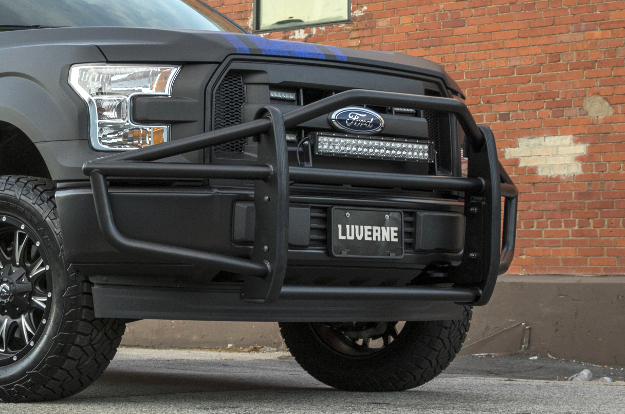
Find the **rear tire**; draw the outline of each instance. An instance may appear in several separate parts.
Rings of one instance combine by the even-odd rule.
[[[378,329],[374,323],[362,328],[369,328],[359,334],[352,331],[345,332],[347,324],[280,323],[281,334],[289,350],[301,367],[318,380],[328,385],[342,390],[375,392],[384,391],[401,391],[417,387],[433,379],[449,366],[461,348],[469,328],[472,311],[471,306],[465,306],[462,319],[455,321],[440,321],[406,322],[402,330],[396,335],[385,327]],[[389,334],[381,348],[373,349],[368,347],[371,339],[382,338]],[[355,335],[360,338],[356,341],[351,340]],[[372,336],[367,339],[367,332],[372,332]]]
[[[7,402],[23,402],[53,400],[70,396],[84,389],[100,376],[115,354],[125,329],[123,321],[116,319],[100,319],[95,317],[90,282],[81,274],[65,264],[59,221],[54,200],[54,185],[48,180],[28,177],[2,176],[0,180],[0,261],[2,265],[0,284],[0,400]],[[3,331],[2,326],[14,327]]]

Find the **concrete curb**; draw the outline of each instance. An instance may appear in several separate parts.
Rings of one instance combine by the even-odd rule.
[[[625,366],[625,300],[625,276],[584,277],[562,276],[523,276],[505,275],[500,278],[491,302],[485,307],[475,308],[471,329],[462,353],[527,353],[612,366]],[[252,347],[266,347],[285,349],[276,323],[214,322],[143,320],[129,324],[122,345],[139,347],[193,349],[248,349]]]
[[[622,345],[625,340],[625,276],[580,277],[566,276],[511,276],[502,276],[490,303],[485,308],[476,308],[472,324],[463,353],[516,353],[521,352],[611,366],[625,366],[625,349]]]
[[[269,347],[279,349],[286,349],[281,338],[277,323],[257,322],[212,322],[190,321],[150,320],[144,320],[129,323],[122,342],[122,346],[157,348],[196,349],[248,349],[254,347]]]

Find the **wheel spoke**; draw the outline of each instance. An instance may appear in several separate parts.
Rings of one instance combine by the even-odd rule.
[[[20,266],[20,260],[25,247],[29,239],[29,236],[25,233],[21,231],[17,230],[15,233],[14,246],[14,262],[16,266]],[[25,235],[24,239],[22,243],[19,243],[20,235],[20,234],[24,234]]]
[[[3,287],[9,286],[9,294],[4,293],[2,307],[3,313],[0,317],[0,366],[13,363],[31,350],[38,332],[45,324],[49,313],[51,273],[47,263],[44,248],[38,235],[30,230],[26,223],[15,217],[6,216],[0,224],[0,269]]]
[[[0,329],[0,338],[2,342],[2,344],[0,348],[0,352],[5,352],[7,351],[7,347],[8,339],[7,337],[9,324],[9,318],[5,318]]]
[[[39,257],[36,262],[32,265],[29,275],[29,279],[33,280],[32,279],[37,277],[46,271],[45,266],[43,263],[43,258]]]
[[[46,307],[47,300],[48,298],[44,296],[33,296],[31,299],[31,305],[36,308],[38,308],[44,310]]]
[[[19,241],[19,236],[20,232],[15,230],[14,235],[14,239],[12,247],[12,258],[13,264],[17,266],[19,264],[19,260],[17,252],[18,251]]]
[[[4,266],[9,264],[11,263],[11,259],[9,255],[5,252],[5,248],[4,244],[0,244],[0,269],[4,269]]]
[[[16,286],[15,294],[20,295],[26,293],[28,293],[32,291],[32,287],[30,283],[26,282],[21,282],[23,283],[18,283]]]
[[[12,254],[11,245],[7,245],[3,239],[1,242],[0,240],[0,269],[4,268],[4,266],[9,265],[11,264],[12,258]]]
[[[389,334],[393,339],[397,339],[398,335],[398,333],[396,325],[393,325],[390,329]]]
[[[28,317],[27,318],[28,313],[25,313],[21,315],[21,325],[25,343],[28,344],[30,340],[29,335],[30,333],[31,337],[35,333],[35,329],[32,327]]]
[[[30,305],[30,301],[26,298],[21,295],[17,295],[13,300],[12,304],[19,312],[23,312],[23,311],[27,310]]]

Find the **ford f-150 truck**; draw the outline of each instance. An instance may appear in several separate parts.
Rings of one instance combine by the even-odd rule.
[[[435,63],[406,55],[273,40],[251,34],[197,0],[19,0],[0,0],[0,400],[11,402],[49,400],[73,395],[92,383],[113,359],[127,322],[145,319],[278,322],[287,347],[301,366],[320,381],[346,391],[402,391],[430,381],[451,363],[466,336],[473,307],[487,304],[498,276],[507,270],[514,254],[517,190],[499,162],[492,130],[475,124],[457,84]]]

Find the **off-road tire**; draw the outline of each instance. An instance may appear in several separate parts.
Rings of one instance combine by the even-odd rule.
[[[355,356],[345,355],[325,344],[319,337],[310,323],[280,323],[281,334],[291,353],[302,368],[319,381],[341,390],[371,392],[400,391],[418,387],[433,379],[449,366],[461,348],[469,328],[472,311],[471,307],[465,305],[462,320],[447,321],[406,322],[397,339],[378,351],[369,355]]]
[[[49,320],[43,325],[41,335],[26,355],[14,362],[0,366],[0,400],[7,402],[24,402],[53,400],[73,395],[84,389],[100,376],[114,356],[125,329],[124,321],[116,319],[100,319],[95,317],[90,281],[71,267],[67,267],[64,260],[61,232],[54,196],[55,187],[51,181],[45,179],[19,176],[1,176],[0,181],[0,214],[18,218],[40,237],[52,274]]]

